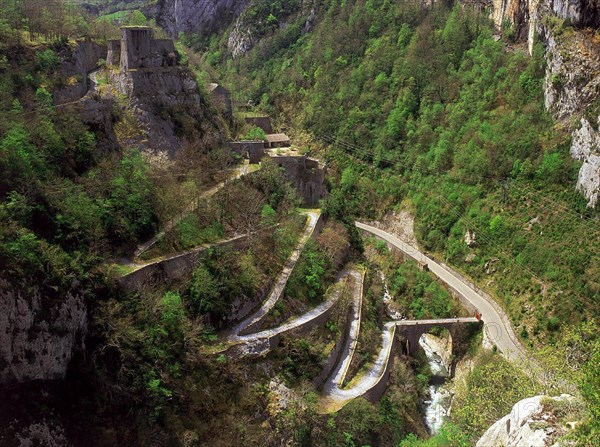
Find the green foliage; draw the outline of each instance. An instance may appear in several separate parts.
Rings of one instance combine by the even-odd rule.
[[[244,135],[243,139],[248,140],[254,140],[265,141],[266,139],[266,134],[263,129],[262,129],[258,127],[253,127]]]
[[[562,332],[559,340],[555,345],[543,348],[539,356],[543,364],[553,380],[549,385],[554,386],[560,389],[566,383],[577,384],[579,391],[587,403],[588,416],[583,419],[583,423],[578,428],[574,436],[581,445],[596,445],[600,439],[600,394],[597,387],[600,382],[600,332],[598,322],[590,321],[570,327]]]
[[[132,26],[146,26],[148,21],[145,15],[139,10],[133,10],[128,13],[125,18],[125,24]]]
[[[52,97],[50,93],[45,89],[41,87],[36,90],[35,97],[36,104],[38,107],[47,108],[51,108],[53,104],[52,101]]]
[[[156,421],[162,414],[164,405],[167,399],[172,398],[172,391],[164,386],[160,378],[158,378],[155,370],[152,370],[148,373],[145,390],[150,400],[153,407],[151,414],[151,420]]]
[[[183,218],[177,225],[175,230],[178,240],[177,246],[182,249],[187,249],[198,246],[202,244],[216,242],[224,237],[224,228],[219,222],[215,222],[211,225],[203,228],[197,215],[193,213]]]
[[[326,279],[326,275],[332,276],[331,265],[324,254],[313,240],[309,240],[305,246],[285,288],[285,295],[297,299],[312,303],[316,303],[324,291],[324,283]]]
[[[520,400],[533,395],[540,391],[537,385],[514,366],[497,354],[489,353],[483,353],[476,361],[475,367],[469,375],[464,386],[457,389],[455,397],[456,411],[453,411],[453,420],[461,430],[475,438],[481,435],[489,426],[509,412],[514,404]]]
[[[285,18],[293,12],[297,10],[300,4],[299,0],[288,0],[284,1],[278,0],[274,1],[260,0],[255,0],[244,13],[241,18],[243,24],[255,35],[260,36],[272,30],[277,26],[279,22],[278,18]]]
[[[59,67],[60,63],[60,58],[54,50],[50,49],[48,49],[41,51],[37,51],[35,55],[36,65],[39,70],[49,73],[55,70]]]
[[[161,315],[161,319],[163,324],[171,334],[176,332],[180,327],[185,317],[185,315],[181,297],[178,293],[169,291],[163,297],[159,304]]]
[[[194,270],[189,290],[190,304],[191,309],[197,314],[203,314],[209,312],[216,312],[223,311],[224,302],[222,297],[220,284],[218,282],[207,268],[201,264]]]
[[[390,291],[394,298],[411,318],[419,319],[430,318],[440,318],[451,317],[458,313],[458,309],[454,306],[449,292],[441,286],[429,272],[421,271],[414,262],[409,261],[402,264],[395,270],[390,278]]]
[[[307,263],[308,267],[305,275],[304,280],[308,288],[308,294],[309,298],[314,299],[322,289],[322,282],[321,284],[322,277],[325,272],[324,263],[325,265],[325,260],[318,253],[310,252],[307,256]]]
[[[30,141],[30,135],[28,131],[24,126],[17,125],[6,133],[0,142],[0,162],[6,175],[0,182],[4,183],[4,188],[14,187],[16,184],[9,185],[8,183],[13,179],[19,183],[28,183],[44,174],[45,162],[42,156],[35,146]]]
[[[261,212],[261,221],[262,225],[266,226],[270,226],[275,224],[276,223],[277,215],[276,211],[270,206],[267,204],[265,204],[262,209]]]
[[[561,153],[556,152],[554,153],[544,153],[542,161],[536,172],[536,174],[539,178],[550,182],[554,182],[559,181],[564,172],[565,161]]]
[[[156,227],[156,219],[152,206],[147,206],[153,203],[155,187],[148,175],[149,167],[139,151],[133,151],[123,157],[119,165],[117,173],[111,184],[112,188],[110,200],[112,222],[114,234],[121,240],[142,238],[153,233]]]
[[[451,423],[445,423],[440,429],[437,434],[428,439],[419,439],[415,434],[410,434],[396,447],[467,447],[471,445],[470,438],[455,425]]]

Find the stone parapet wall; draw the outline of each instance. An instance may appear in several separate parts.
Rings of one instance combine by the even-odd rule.
[[[387,389],[389,377],[393,366],[394,354],[396,348],[398,343],[398,340],[396,336],[396,331],[395,326],[392,330],[394,331],[392,335],[392,344],[389,357],[383,372],[380,377],[376,384],[368,390],[361,396],[365,398],[371,402],[376,402],[380,399]]]
[[[162,284],[169,284],[177,280],[190,276],[193,270],[210,247],[241,249],[247,246],[248,240],[248,235],[242,235],[211,246],[202,246],[184,253],[180,254],[148,264],[133,272],[120,278],[119,283],[126,289],[134,291],[143,289],[144,287]]]
[[[306,206],[314,206],[318,205],[319,200],[323,198],[325,194],[324,182],[325,176],[324,169],[320,166],[318,161],[304,156],[273,156],[271,158],[275,163],[284,168],[286,176],[294,185],[298,191]]]

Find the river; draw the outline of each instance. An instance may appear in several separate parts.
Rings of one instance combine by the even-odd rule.
[[[449,377],[449,373],[440,356],[436,351],[439,349],[438,345],[431,342],[431,337],[426,334],[420,338],[419,343],[424,350],[428,360],[432,374],[429,385],[428,394],[428,399],[424,401],[424,414],[425,422],[430,434],[436,434],[447,419],[448,421],[448,412],[451,401],[451,395],[443,386]]]
[[[419,341],[420,345],[424,349],[432,374],[428,390],[428,399],[423,402],[424,417],[427,428],[431,434],[436,434],[447,419],[451,401],[451,395],[443,386],[449,377],[449,373],[441,357],[438,353],[442,346],[438,343],[433,342],[432,336],[428,334],[424,334]],[[388,314],[393,320],[403,320],[407,318],[395,309],[393,299],[389,291],[385,275],[381,270],[380,275],[384,285],[384,296],[383,300]]]

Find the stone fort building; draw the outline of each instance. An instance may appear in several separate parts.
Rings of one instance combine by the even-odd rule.
[[[108,40],[108,50],[106,64],[110,67],[114,67],[119,66],[122,71],[150,68],[172,67],[178,64],[177,55],[174,44],[173,39],[154,39],[153,30],[149,27],[136,27],[128,26],[121,28],[121,40]]]
[[[135,135],[135,143],[139,148],[167,154],[172,157],[181,146],[183,134],[196,131],[202,126],[210,127],[208,109],[199,92],[194,74],[186,67],[180,65],[173,40],[169,39],[155,39],[151,27],[121,27],[121,39],[108,42],[106,59],[111,85],[115,90],[128,98],[130,107],[137,121],[137,131]]]

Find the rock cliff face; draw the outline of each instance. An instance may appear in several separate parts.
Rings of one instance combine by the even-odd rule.
[[[500,29],[507,23],[511,24],[514,28],[519,38],[527,37],[527,33],[529,32],[530,12],[530,0],[493,0],[491,12],[492,18],[496,26]]]
[[[544,396],[537,396],[519,401],[512,409],[510,413],[492,425],[477,442],[476,447],[514,447],[525,446],[532,447],[561,446],[555,441],[567,432],[565,427],[573,426],[578,421],[564,421],[556,415],[555,409],[560,408],[559,414],[564,413],[566,408],[575,408],[580,405],[572,396],[562,395],[558,397],[549,398]]]
[[[600,25],[600,2],[597,0],[553,0],[551,4],[552,9],[558,17],[571,20],[574,25],[584,27],[588,26],[593,27]]]
[[[600,2],[597,0],[492,0],[492,17],[497,27],[501,27],[506,21],[517,28],[528,27],[537,12],[542,10],[553,13],[556,17],[569,20],[570,23],[578,27],[595,27],[600,26]]]
[[[76,43],[74,47],[67,45],[59,52],[61,59],[60,73],[67,78],[71,77],[75,82],[71,83],[69,82],[61,89],[53,93],[54,104],[62,104],[79,100],[87,93],[90,87],[88,77],[88,73],[97,67],[100,59],[106,55],[106,48],[94,42],[81,41]]]
[[[77,284],[73,284],[71,289],[61,300],[49,299],[38,289],[31,291],[19,290],[0,278],[0,384],[19,383],[34,380],[50,380],[61,379],[65,377],[68,365],[75,351],[83,347],[88,323],[87,309],[82,296],[77,290]]]
[[[555,118],[565,123],[573,132],[571,155],[582,162],[576,188],[583,193],[591,207],[596,206],[600,192],[600,134],[598,130],[599,112],[598,108],[600,87],[600,41],[595,32],[587,30],[566,32],[557,36],[545,26],[538,26],[539,34],[546,46],[546,55],[547,63],[545,85],[545,102],[547,108]]]
[[[259,41],[266,31],[262,30],[266,17],[262,17],[256,18],[244,12],[242,12],[236,20],[234,25],[229,35],[227,46],[229,53],[235,58],[244,54],[251,50]],[[278,26],[281,30],[290,24],[290,18],[298,14],[305,20],[302,29],[302,33],[306,33],[311,31],[316,20],[317,4],[314,0],[301,0],[297,7],[286,9],[278,19]],[[248,11],[252,11],[249,7]]]
[[[571,155],[575,158],[583,162],[579,172],[577,187],[589,200],[589,206],[596,206],[600,193],[600,133],[598,130],[600,127],[600,115],[594,128],[585,118],[581,118],[581,127],[574,134],[571,149]]]
[[[594,0],[493,0],[492,19],[500,29],[507,21],[513,25],[519,37],[528,36],[530,51],[537,36],[545,46],[547,65],[545,83],[545,101],[547,109],[561,122],[572,131],[573,139],[571,155],[582,162],[576,188],[588,199],[588,206],[593,207],[597,205],[600,194],[600,133],[597,126],[599,120],[600,64],[600,40],[596,33],[582,28],[600,26],[600,1]]]
[[[248,52],[256,45],[259,40],[259,38],[242,20],[238,19],[235,24],[228,38],[227,47],[233,58],[235,58]]]
[[[172,37],[177,37],[180,32],[189,33],[198,33],[204,36],[207,36],[214,32],[225,28],[235,20],[248,4],[250,0],[161,0],[158,5],[157,16],[157,23]]]
[[[166,153],[172,156],[182,146],[181,135],[184,130],[187,136],[191,136],[191,130],[186,128],[178,130],[178,126],[190,126],[186,122],[178,123],[177,116],[194,123],[195,130],[201,135],[212,129],[219,129],[215,117],[210,114],[208,105],[200,95],[197,84],[192,73],[181,66],[157,69],[143,69],[125,72],[115,71],[111,72],[111,82],[119,92],[127,96],[132,110],[137,119],[143,134],[145,145],[150,149],[158,153]]]
[[[256,29],[261,20],[265,21],[267,17],[245,17],[244,12],[253,0],[161,0],[158,4],[156,10],[157,23],[172,37],[176,37],[181,33],[196,33],[204,37],[208,36],[233,24],[228,41],[228,50],[235,57],[244,54],[257,44],[261,36]],[[309,32],[314,24],[316,13],[314,0],[301,0],[300,7],[307,18],[302,32]],[[281,20],[279,27],[285,27],[287,16],[298,11],[287,11],[283,17],[277,17]]]

